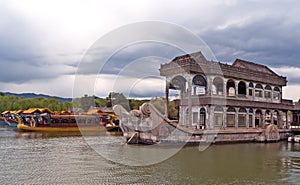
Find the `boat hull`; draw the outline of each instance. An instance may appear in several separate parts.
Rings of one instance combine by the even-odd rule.
[[[122,132],[121,128],[118,126],[105,126],[105,129],[110,132]]]
[[[33,127],[22,124],[18,124],[17,128],[18,128],[19,131],[28,132],[90,132],[101,131],[105,131],[105,128],[103,127]]]
[[[1,118],[0,116],[0,125],[3,125],[1,126],[7,125],[7,124],[2,116]]]

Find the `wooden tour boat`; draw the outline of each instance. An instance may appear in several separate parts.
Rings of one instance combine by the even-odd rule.
[[[19,131],[41,132],[92,132],[105,131],[105,127],[101,124],[101,120],[98,116],[88,115],[46,115],[48,116],[30,117],[32,118],[26,117],[15,116],[17,117],[18,123],[17,127]]]
[[[2,125],[3,126],[8,124],[5,122],[5,118],[4,117],[0,117],[0,125]]]

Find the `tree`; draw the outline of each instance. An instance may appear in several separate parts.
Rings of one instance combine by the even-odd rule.
[[[61,110],[72,110],[73,108],[73,103],[71,102],[64,102],[61,106]]]
[[[139,109],[140,106],[144,103],[150,101],[148,100],[141,100],[133,99],[129,99],[129,105],[131,110],[135,109]]]
[[[168,116],[171,120],[172,119],[178,120],[179,118],[179,107],[176,103],[175,101],[171,101],[169,102],[168,111]],[[165,114],[165,98],[161,97],[159,98],[157,98],[151,99],[150,103],[162,114]]]
[[[109,101],[107,99],[103,99],[101,98],[95,97],[95,103],[96,107],[102,107],[106,106]]]

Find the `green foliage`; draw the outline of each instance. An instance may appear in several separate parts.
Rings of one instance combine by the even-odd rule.
[[[0,112],[2,112],[6,110],[25,110],[31,108],[47,108],[53,111],[57,111],[66,110],[72,107],[72,103],[71,102],[67,102],[63,103],[60,101],[54,98],[48,98],[48,99],[40,97],[34,98],[24,98],[13,96],[0,96]]]
[[[175,101],[169,101],[168,112],[168,116],[171,120],[172,119],[178,120],[179,118],[179,107],[176,103]],[[165,98],[159,97],[161,98],[157,98],[151,99],[150,103],[153,105],[154,105],[154,107],[158,109],[158,110],[161,114],[165,114],[165,107],[166,101],[165,103]]]
[[[91,106],[96,107],[94,106],[101,107],[106,106],[119,104],[129,111],[134,109],[138,109],[144,103],[150,100],[143,100],[131,99],[127,100],[125,96],[121,93],[116,93],[112,92],[106,99],[99,98],[95,96],[90,96],[86,95],[83,97],[74,99],[73,102],[62,102],[54,98],[45,98],[41,97],[33,98],[24,98],[13,96],[0,96],[0,113],[6,110],[25,110],[31,108],[47,108],[53,111],[69,110],[73,108],[80,108],[84,111],[88,111]],[[178,119],[178,109],[179,111],[178,105],[176,105],[175,101],[169,101],[169,110],[168,114],[170,119]],[[151,105],[152,103],[163,115],[165,111],[165,98],[155,98],[150,101]]]
[[[162,114],[165,114],[165,98],[155,98],[151,99],[150,103]]]
[[[4,93],[2,92],[0,92],[0,96],[4,96]]]
[[[168,114],[170,119],[179,120],[179,107],[176,103],[175,101],[170,101],[169,104],[168,109],[169,107],[168,112]]]
[[[109,101],[107,99],[103,99],[101,98],[95,97],[95,103],[96,107],[103,107],[107,106],[107,105]]]
[[[129,99],[129,105],[131,110],[135,109],[139,109],[140,106],[144,103],[150,101],[148,100],[141,100],[133,99]]]

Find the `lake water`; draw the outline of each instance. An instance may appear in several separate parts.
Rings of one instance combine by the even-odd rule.
[[[168,159],[156,164],[144,166],[129,166],[108,160],[101,156],[112,155],[112,159],[119,155],[119,163],[126,162],[127,158],[122,156],[122,152],[129,149],[133,151],[130,156],[134,158],[142,157],[139,152],[144,147],[125,145],[122,137],[103,134],[99,136],[87,136],[85,137],[69,135],[64,136],[32,133],[19,133],[7,128],[0,128],[0,184],[300,184],[300,145],[283,142],[266,144],[258,143],[213,145],[201,153],[196,146],[190,146],[182,148],[178,153]],[[106,150],[101,155],[90,146],[94,143],[102,146],[101,150]],[[157,149],[157,154],[164,153],[164,148]],[[108,147],[109,143],[115,143],[113,147]]]

